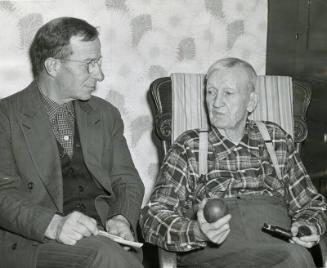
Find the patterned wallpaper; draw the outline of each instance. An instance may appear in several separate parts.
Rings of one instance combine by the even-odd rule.
[[[232,56],[243,58],[251,63],[259,74],[265,74],[265,60],[267,25],[267,0],[105,0],[28,0],[0,1],[0,79],[1,83],[0,98],[4,97],[22,89],[30,82],[32,78],[28,55],[28,49],[35,32],[42,24],[53,18],[60,16],[72,16],[82,18],[99,27],[103,58],[103,70],[106,77],[95,94],[111,102],[119,108],[125,123],[125,134],[136,166],[146,187],[146,200],[158,170],[157,150],[151,140],[152,116],[146,97],[150,83],[156,78],[169,75],[173,72],[204,72],[213,61],[221,57]]]

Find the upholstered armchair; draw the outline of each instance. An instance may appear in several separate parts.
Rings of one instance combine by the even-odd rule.
[[[150,95],[153,101],[154,111],[154,123],[155,133],[160,141],[160,146],[159,150],[165,156],[173,140],[182,132],[188,129],[205,127],[207,123],[204,105],[203,75],[197,74],[175,74],[170,77],[165,77],[157,79],[150,85]],[[288,132],[292,135],[298,151],[301,151],[301,143],[307,138],[306,112],[310,102],[311,96],[311,89],[309,85],[285,76],[260,76],[258,79],[257,88],[261,101],[255,111],[251,116],[253,120],[266,120],[273,121],[279,124]],[[319,244],[310,250],[316,263],[317,267],[327,267],[327,258],[326,235]],[[159,266],[162,268],[170,268],[177,267],[176,258],[176,254],[159,248]],[[183,89],[178,89],[178,93],[174,92],[173,84],[177,84],[182,85]],[[182,112],[188,115],[176,114],[177,110],[181,113],[181,109],[176,109],[177,105],[183,105]],[[191,86],[199,89],[192,92],[187,88]],[[190,114],[195,112],[195,116],[190,119]],[[178,79],[184,80],[178,83]],[[181,101],[181,98],[183,103],[175,103]]]

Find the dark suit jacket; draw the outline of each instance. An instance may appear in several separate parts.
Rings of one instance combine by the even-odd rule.
[[[44,242],[44,233],[55,212],[63,212],[63,196],[61,166],[56,141],[51,129],[47,114],[41,99],[35,81],[25,89],[0,101],[0,263],[0,267],[21,268],[32,267],[38,244]],[[75,109],[85,163],[96,179],[96,184],[105,189],[108,195],[96,198],[96,208],[103,221],[117,214],[123,214],[129,221],[135,231],[144,192],[144,187],[134,166],[123,133],[123,122],[117,109],[109,103],[97,97],[93,97],[87,101],[75,101]]]

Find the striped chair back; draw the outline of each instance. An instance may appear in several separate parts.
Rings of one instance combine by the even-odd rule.
[[[186,73],[175,73],[171,75],[172,85],[172,142],[183,132],[189,129],[199,128],[204,129],[208,128],[208,123],[205,105],[204,74]],[[273,76],[263,75],[258,77],[256,86],[256,90],[259,96],[259,102],[254,112],[248,118],[255,120],[271,121],[277,123],[287,132],[294,137],[293,102],[292,78],[287,76]]]

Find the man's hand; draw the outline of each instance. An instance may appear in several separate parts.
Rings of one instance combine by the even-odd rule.
[[[89,217],[79,212],[75,211],[64,217],[59,215],[55,214],[50,223],[45,233],[45,236],[51,239],[56,240],[61,243],[68,245],[75,245],[78,241],[84,237],[87,237],[93,235],[97,235],[98,233],[97,223],[95,219]]]
[[[295,222],[292,224],[291,231],[293,236],[291,241],[292,241],[297,244],[307,248],[310,248],[319,243],[320,239],[320,236],[317,231],[316,227],[312,226],[314,225],[309,225],[305,223]],[[301,225],[305,225],[309,227],[311,231],[311,235],[299,237],[295,237],[298,233],[298,229]]]
[[[200,203],[199,208],[197,214],[197,221],[198,225],[197,225],[199,229],[195,228],[195,235],[197,240],[202,241],[210,241],[216,244],[221,244],[227,237],[230,231],[230,227],[229,222],[231,218],[231,215],[229,214],[219,219],[215,222],[211,223],[208,223],[205,219],[203,213],[203,209],[207,200],[204,200]]]
[[[108,233],[115,235],[116,235],[130,241],[135,241],[134,237],[131,231],[129,222],[128,221],[124,216],[120,215],[116,215],[107,221],[106,225],[106,229]],[[126,250],[130,250],[130,247],[126,246],[124,246],[122,247]]]

